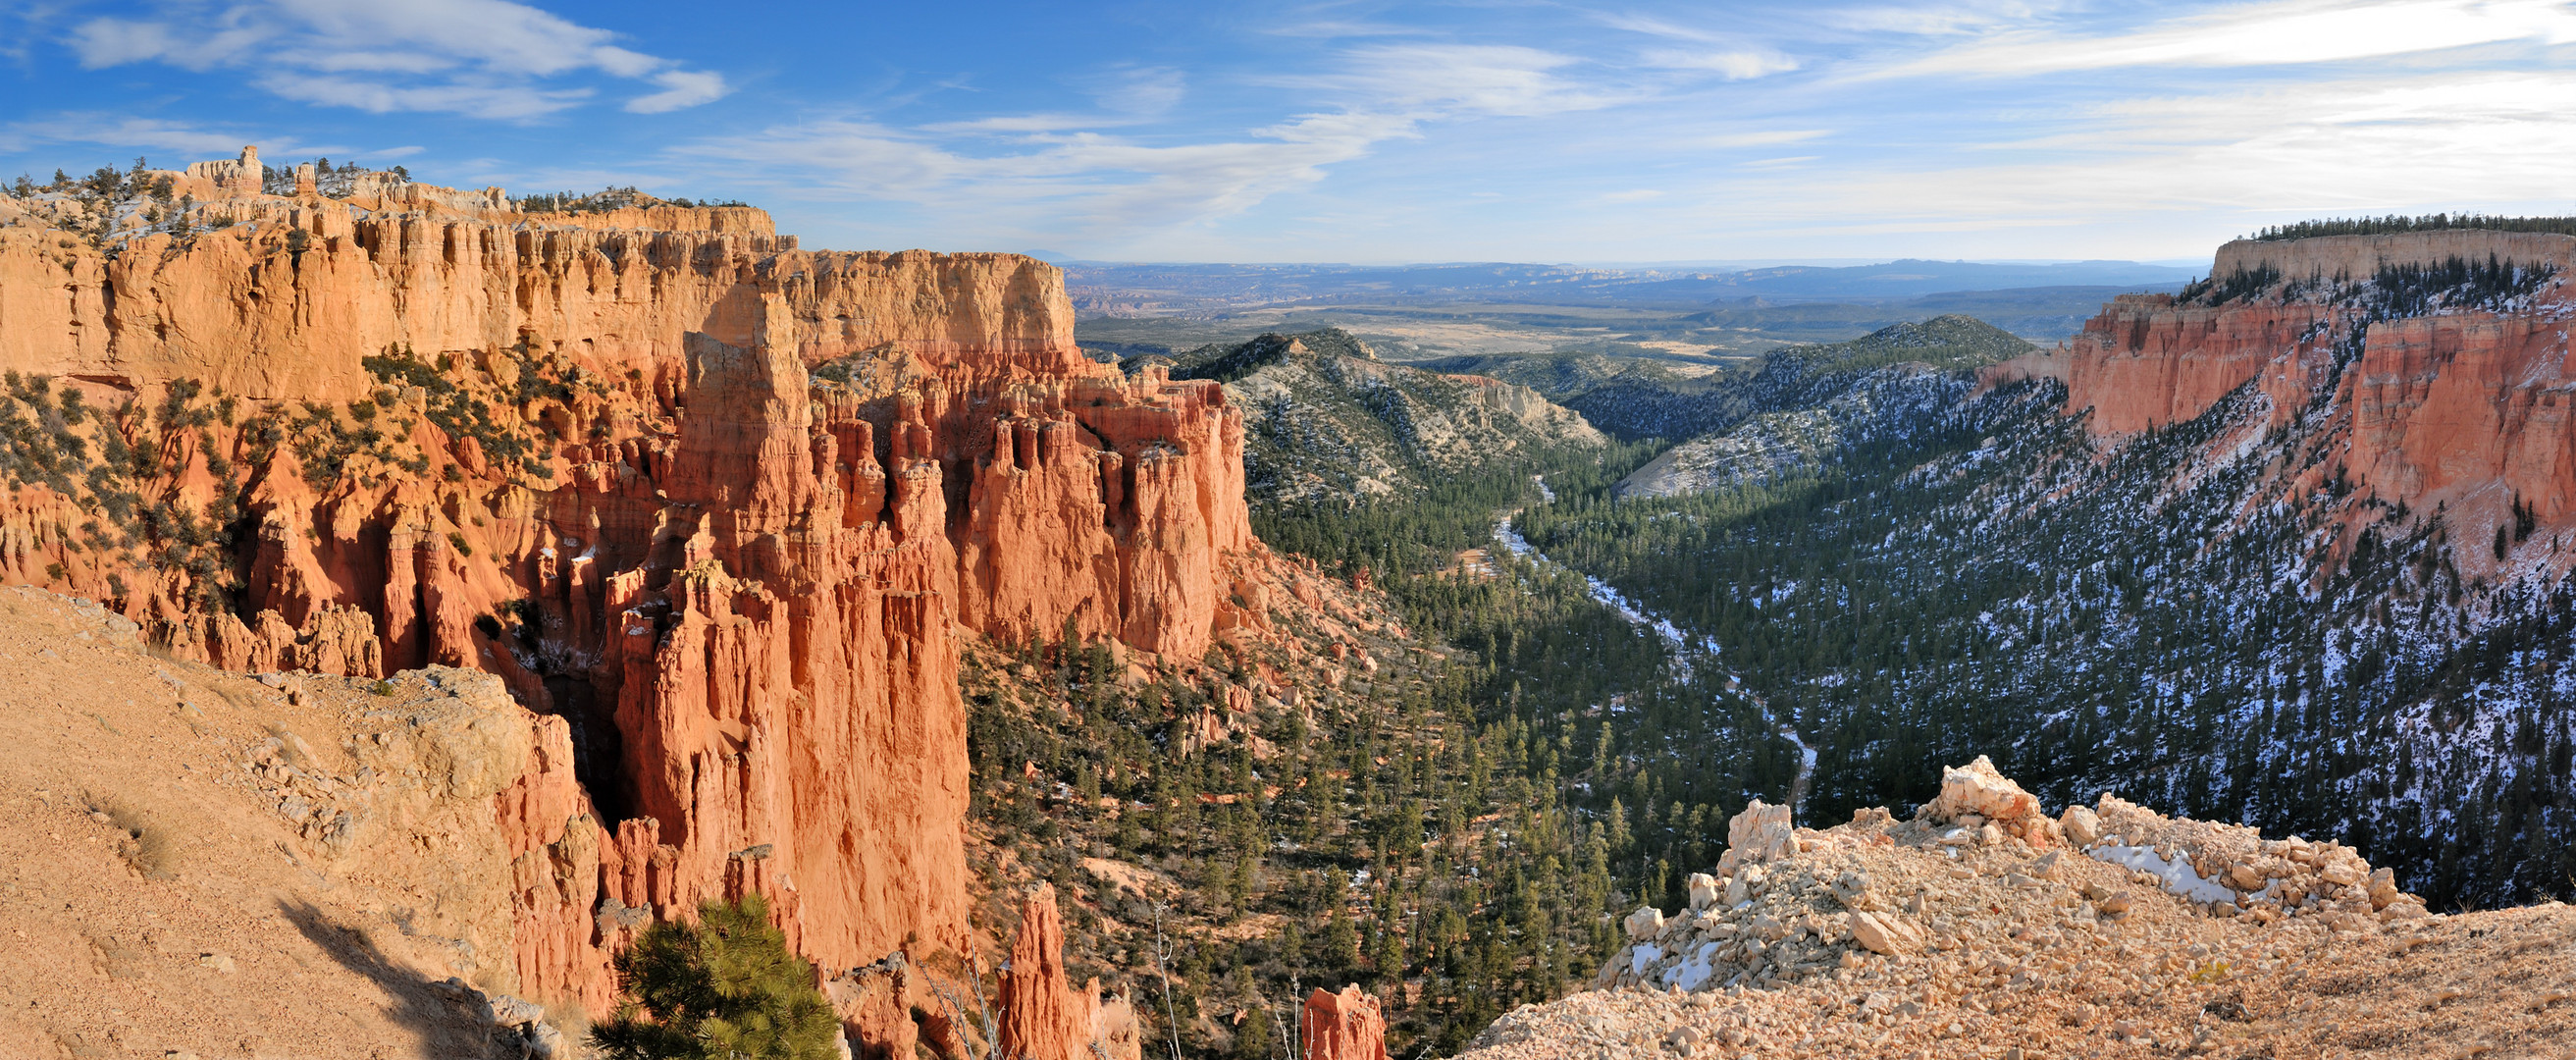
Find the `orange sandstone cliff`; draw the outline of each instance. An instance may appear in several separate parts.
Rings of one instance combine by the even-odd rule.
[[[516,979],[491,988],[603,1009],[614,995],[607,954],[641,924],[715,896],[764,891],[798,949],[827,970],[967,949],[965,716],[955,680],[961,632],[1016,642],[1071,634],[1192,662],[1238,614],[1225,557],[1257,551],[1243,501],[1242,420],[1215,383],[1125,377],[1080,355],[1059,271],[1020,256],[807,252],[754,209],[645,206],[598,213],[516,213],[498,192],[456,192],[366,173],[345,196],[259,194],[250,155],[169,175],[194,226],[78,238],[74,203],[0,211],[0,343],[8,493],[0,498],[0,578],[108,600],[174,655],[247,670],[299,669],[366,677],[434,663],[490,671],[530,710],[531,766],[494,800],[514,861]],[[853,1017],[864,1039],[910,1042],[911,1030]]]
[[[2389,235],[2232,242],[2219,249],[2209,286],[2185,295],[2122,295],[2060,347],[1989,368],[1986,385],[2044,376],[2065,384],[2067,413],[2085,412],[2096,436],[2126,435],[2194,420],[2241,390],[2256,404],[2216,445],[2247,444],[2253,433],[2297,429],[2305,456],[2287,467],[2310,489],[2329,482],[2392,506],[2421,511],[2445,510],[2459,533],[2476,542],[2520,511],[2544,528],[2576,523],[2576,372],[2568,361],[2567,318],[2576,312],[2576,236],[2454,229]],[[2490,562],[2481,550],[2462,549],[2462,566],[2479,575]]]

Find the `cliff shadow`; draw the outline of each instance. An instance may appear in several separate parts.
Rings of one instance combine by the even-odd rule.
[[[626,774],[622,732],[616,727],[612,706],[599,697],[587,674],[546,672],[540,674],[551,701],[549,712],[566,719],[570,728],[577,781],[589,797],[604,829],[613,834],[619,823],[635,815],[636,786]]]
[[[384,955],[365,930],[343,923],[309,902],[279,900],[278,910],[304,937],[341,966],[378,985],[390,1002],[378,1010],[389,1022],[411,1033],[412,1054],[426,1060],[454,1060],[492,1056],[493,1024],[483,1013],[489,1010],[475,989],[456,980],[434,980]]]

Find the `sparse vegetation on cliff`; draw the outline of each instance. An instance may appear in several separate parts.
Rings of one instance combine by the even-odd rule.
[[[2457,214],[2439,213],[2424,215],[2388,215],[2377,217],[2319,219],[2263,228],[2248,238],[2258,241],[2284,241],[2317,237],[2383,235],[2460,229],[2576,235],[2576,217],[2513,217],[2468,213]]]
[[[695,201],[684,198],[663,199],[640,191],[634,186],[610,186],[596,192],[579,193],[568,190],[511,197],[512,207],[522,212],[602,213],[625,208],[653,206],[671,206],[683,208],[741,208],[749,205],[738,200],[712,200]]]
[[[2252,269],[2235,268],[2224,279],[2214,276],[2194,281],[2179,294],[2177,301],[2214,307],[2272,296],[2291,301],[2320,301],[2363,308],[2371,321],[2418,316],[2444,310],[2508,311],[2516,300],[2536,292],[2557,276],[2557,267],[2549,262],[2512,262],[2491,253],[2482,262],[2454,254],[2432,264],[2408,262],[2383,265],[2366,279],[2344,276],[2285,277],[2279,269],[2267,263]]]

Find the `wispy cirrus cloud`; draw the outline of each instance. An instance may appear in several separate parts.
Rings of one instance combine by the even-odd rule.
[[[1973,232],[2035,227],[2076,227],[2208,214],[2242,218],[2243,227],[2321,213],[2427,209],[2494,209],[2514,202],[2565,200],[2564,160],[2576,150],[2576,72],[2517,72],[2352,79],[2110,101],[2070,114],[2045,134],[1972,143],[1958,155],[1901,168],[1804,171],[1787,181],[1753,177],[1726,183],[1696,199],[1825,239],[1833,232]]]
[[[1880,70],[1881,75],[1960,75],[1988,77],[2127,67],[2203,68],[2277,66],[2366,59],[2514,42],[2554,45],[2576,42],[2576,7],[2555,0],[2278,0],[2154,22],[2131,30],[2107,33],[2030,28],[1992,33],[1984,39]]]
[[[1648,65],[1666,69],[1704,71],[1717,74],[1727,80],[1740,81],[1800,69],[1801,63],[1779,52],[1762,49],[1700,50],[1670,48],[1654,48],[1641,53],[1640,60]]]
[[[1726,80],[1746,80],[1800,69],[1803,63],[1771,46],[1750,43],[1739,33],[1704,28],[1667,19],[1630,12],[1595,13],[1596,20],[1611,28],[1662,39],[1668,44],[1649,47],[1638,53],[1635,61],[1645,66],[1660,69],[1714,73]]]
[[[1283,83],[1333,93],[1355,109],[1437,116],[1474,115],[1526,117],[1599,109],[1634,100],[1638,94],[1566,74],[1582,61],[1567,54],[1519,45],[1406,42],[1366,45],[1347,51],[1333,72],[1280,79]]]
[[[1573,57],[1532,47],[1378,40],[1341,48],[1322,71],[1250,79],[1294,92],[1314,108],[1268,124],[1198,135],[1178,144],[1145,132],[1186,93],[1178,73],[1153,69],[1119,70],[1089,81],[1102,108],[1092,113],[1054,111],[910,125],[847,116],[775,125],[755,133],[711,138],[675,148],[670,156],[681,165],[739,165],[753,158],[766,179],[798,194],[908,202],[935,213],[976,209],[985,228],[1079,226],[1069,240],[1211,224],[1281,194],[1321,185],[1335,166],[1364,157],[1387,141],[1417,139],[1439,122],[1540,117],[1611,107],[1636,98],[1635,92],[1571,74],[1584,63]]]
[[[0,153],[15,153],[49,145],[64,144],[108,147],[163,155],[162,164],[173,164],[187,160],[235,155],[245,143],[259,142],[277,158],[311,153],[348,154],[348,149],[336,145],[311,143],[284,136],[261,137],[250,132],[167,120],[93,113],[67,113],[40,120],[24,120],[0,126]],[[378,152],[371,157],[398,157],[394,152]],[[417,147],[399,153],[417,153]]]
[[[1016,141],[998,152],[970,152],[934,131],[905,129],[860,119],[828,119],[776,126],[750,134],[707,139],[673,149],[676,164],[740,167],[744,159],[758,159],[757,179],[807,197],[820,192],[852,199],[901,201],[940,212],[978,210],[986,227],[1081,225],[1095,236],[1104,231],[1197,223],[1236,213],[1280,192],[1323,181],[1329,166],[1363,156],[1375,143],[1412,133],[1410,118],[1331,112],[1301,116],[1221,141],[1159,146],[1101,132],[1056,130]]]
[[[625,99],[624,108],[635,113],[659,113],[708,103],[730,92],[723,76],[621,47],[616,34],[508,0],[406,0],[396,3],[346,3],[335,0],[255,0],[228,7],[169,1],[145,16],[92,18],[71,26],[66,42],[87,69],[157,62],[189,71],[244,70],[256,86],[288,100],[377,112],[443,112],[499,120],[530,120],[582,105],[621,82],[655,90]]]

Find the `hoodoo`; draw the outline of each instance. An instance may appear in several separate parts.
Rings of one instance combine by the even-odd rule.
[[[333,193],[262,194],[255,154],[158,175],[192,201],[189,232],[85,242],[14,205],[0,212],[0,358],[15,402],[58,430],[50,457],[14,452],[0,509],[0,571],[8,580],[108,600],[171,653],[232,668],[372,676],[432,663],[493,672],[528,709],[533,764],[495,801],[518,872],[514,980],[484,987],[605,1009],[614,993],[607,957],[648,915],[681,916],[705,898],[764,891],[797,950],[828,970],[967,946],[965,712],[956,686],[959,630],[1020,642],[1067,633],[1194,662],[1230,607],[1226,556],[1256,549],[1243,500],[1241,419],[1214,383],[1125,376],[1080,355],[1059,271],[1020,256],[807,252],[756,209],[640,205],[587,213],[517,212],[499,191],[456,192],[369,173]]]
[[[1301,1011],[1301,1034],[1307,1060],[1388,1060],[1384,1042],[1385,1023],[1379,1001],[1354,985],[1335,993],[1318,988],[1309,995]]]
[[[1141,1042],[1133,1007],[1124,997],[1103,997],[1096,979],[1082,991],[1071,989],[1063,963],[1063,928],[1052,884],[1040,884],[1027,896],[1020,909],[1021,920],[999,990],[998,1056],[1031,1060],[1087,1060],[1096,1056],[1116,1060],[1136,1060],[1141,1054]]]

